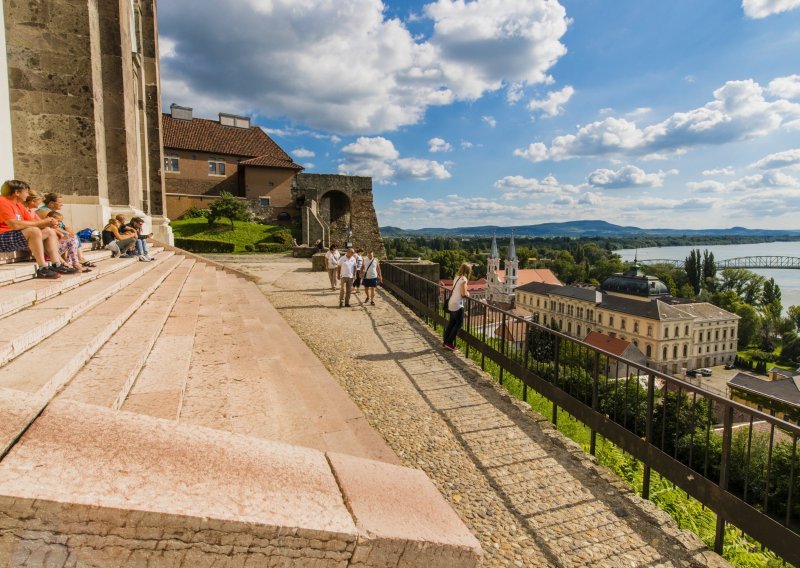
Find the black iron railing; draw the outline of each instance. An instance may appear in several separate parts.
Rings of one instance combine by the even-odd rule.
[[[594,454],[597,433],[643,463],[643,497],[649,498],[651,470],[656,472],[717,513],[715,550],[721,554],[727,521],[790,563],[800,566],[800,461],[798,457],[799,426],[715,394],[632,361],[610,354],[569,336],[471,298],[465,298],[465,323],[459,335],[468,350],[479,352],[482,367],[487,358],[498,365],[501,384],[505,372],[521,380],[525,400],[529,387],[553,402],[552,419],[555,423],[559,407],[591,429],[590,451]],[[441,325],[446,323],[444,307],[449,290],[387,262],[382,269],[385,287],[426,321]]]

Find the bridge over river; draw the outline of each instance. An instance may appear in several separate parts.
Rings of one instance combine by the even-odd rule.
[[[747,256],[721,260],[716,260],[716,264],[717,270],[728,268],[761,269],[800,269],[800,257],[782,256]],[[668,264],[678,268],[683,268],[685,264],[685,260],[669,259],[649,259],[645,260],[638,260],[639,264],[645,265]]]

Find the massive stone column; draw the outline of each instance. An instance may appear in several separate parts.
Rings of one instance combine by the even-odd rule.
[[[8,72],[6,58],[5,26],[4,9],[3,2],[0,0],[0,183],[7,179],[14,178],[11,128],[10,105],[10,98],[8,80]]]
[[[6,29],[6,42],[15,174],[17,178],[29,181],[36,190],[64,193],[69,206],[65,211],[72,226],[96,226],[101,223],[108,205],[108,195],[101,59],[101,32],[96,0],[77,2],[66,0],[49,0],[45,2],[25,2],[13,0],[3,0]]]
[[[172,233],[166,213],[166,190],[162,174],[163,154],[163,137],[161,125],[162,115],[160,91],[160,75],[156,0],[143,0],[141,4],[142,47],[144,91],[143,107],[147,136],[144,156],[146,167],[145,179],[148,186],[149,208],[148,212],[151,217],[154,236],[161,241],[173,243]]]

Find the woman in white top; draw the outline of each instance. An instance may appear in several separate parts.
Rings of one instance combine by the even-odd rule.
[[[464,306],[463,298],[469,296],[467,283],[471,275],[471,265],[467,263],[463,263],[459,269],[455,277],[451,294],[446,306],[449,316],[449,320],[444,332],[443,343],[443,348],[451,350],[456,350],[455,343],[457,335],[463,324]]]

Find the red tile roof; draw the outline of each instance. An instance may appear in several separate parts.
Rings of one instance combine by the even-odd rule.
[[[304,169],[292,161],[291,157],[259,127],[244,128],[222,125],[218,121],[198,118],[190,120],[173,119],[170,114],[163,114],[163,126],[164,148],[264,159],[262,163],[255,163],[247,165],[279,167],[298,169]]]
[[[468,291],[485,291],[487,286],[487,282],[485,278],[482,278],[477,280],[472,281],[468,281],[467,285]],[[444,279],[439,281],[439,284],[449,289],[452,288],[454,280],[450,279]]]
[[[262,156],[243,161],[239,164],[244,166],[263,167],[269,167],[286,168],[298,170],[304,170],[303,166],[298,165],[290,160],[284,160],[268,155]]]
[[[563,285],[551,270],[547,269],[520,269],[518,272],[518,286],[522,286],[534,282],[558,285]],[[505,270],[499,270],[498,275],[501,281],[505,281]]]
[[[630,342],[601,333],[600,332],[592,331],[582,340],[587,344],[618,356],[622,356],[625,351],[631,344]]]

